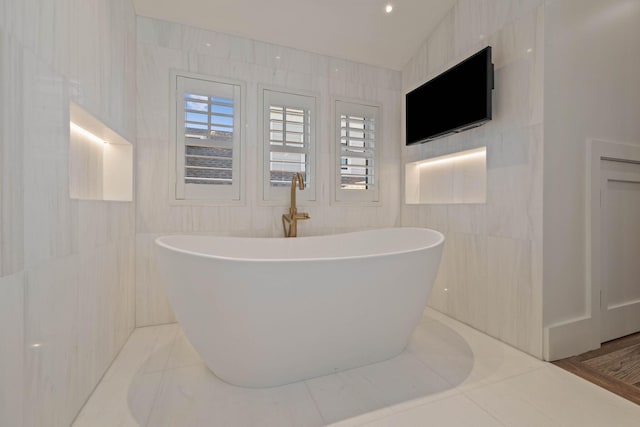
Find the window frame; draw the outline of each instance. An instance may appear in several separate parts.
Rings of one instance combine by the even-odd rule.
[[[170,71],[170,117],[169,194],[170,205],[208,205],[217,206],[245,204],[245,180],[242,176],[245,172],[245,145],[246,99],[246,83],[242,81],[221,77],[174,70]],[[184,87],[181,83],[181,79],[185,81],[190,80],[188,88],[203,87],[213,84],[229,85],[233,86],[234,112],[234,133],[232,161],[233,183],[229,186],[206,185],[188,184],[184,183],[185,142],[184,137],[184,118],[178,115],[184,112]]]
[[[379,103],[358,99],[339,97],[332,97],[332,130],[333,140],[331,145],[332,149],[332,195],[331,199],[333,204],[342,205],[375,206],[380,206],[381,180],[380,165],[382,138],[382,107]],[[346,190],[341,188],[341,159],[342,155],[341,138],[341,114],[356,115],[368,117],[373,116],[376,124],[373,159],[374,163],[373,171],[374,183],[373,188],[362,190]]]
[[[317,125],[319,121],[319,97],[317,93],[261,84],[259,88],[258,114],[259,120],[259,145],[258,155],[259,169],[258,180],[259,196],[258,204],[269,206],[282,205],[283,201],[288,204],[290,196],[290,186],[282,187],[271,187],[270,155],[271,150],[268,144],[270,137],[270,104],[285,104],[290,107],[299,108],[308,108],[310,112],[309,123],[310,129],[309,133],[308,168],[306,172],[305,190],[297,190],[297,202],[301,205],[314,205],[317,201],[317,182],[319,178],[318,171],[317,147],[319,130]]]

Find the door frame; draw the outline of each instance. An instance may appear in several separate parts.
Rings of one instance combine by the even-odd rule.
[[[591,331],[591,342],[601,344],[602,320],[600,303],[602,287],[601,279],[602,269],[601,259],[603,244],[603,239],[601,231],[601,182],[602,178],[601,161],[605,160],[640,163],[640,146],[595,139],[590,139],[589,144],[587,165],[586,218],[586,266],[587,306],[593,327]]]

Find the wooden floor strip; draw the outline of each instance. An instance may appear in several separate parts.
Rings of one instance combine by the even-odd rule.
[[[633,385],[640,381],[640,344],[634,346],[622,349],[594,358],[582,362],[595,369],[604,372],[628,384]]]
[[[640,405],[640,333],[602,344],[602,348],[584,354],[553,362],[556,366],[560,367],[597,385]]]

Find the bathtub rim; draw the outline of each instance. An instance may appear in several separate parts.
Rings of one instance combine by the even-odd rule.
[[[299,262],[338,261],[364,259],[383,257],[403,254],[436,248],[444,243],[445,237],[442,232],[430,228],[422,227],[386,227],[376,229],[352,231],[343,233],[329,234],[311,236],[297,237],[294,239],[301,240],[307,240],[322,237],[339,236],[362,233],[375,232],[381,230],[395,230],[393,229],[429,231],[437,236],[437,240],[429,245],[415,247],[405,250],[400,250],[361,255],[330,257],[271,258],[245,258],[206,254],[201,252],[197,252],[172,246],[162,241],[164,237],[185,236],[198,236],[216,238],[261,239],[274,239],[283,240],[292,238],[278,237],[259,237],[227,236],[200,234],[169,234],[157,237],[154,241],[156,246],[175,252],[196,257],[217,260],[237,262],[257,262],[261,263],[272,262],[276,263],[283,262]]]

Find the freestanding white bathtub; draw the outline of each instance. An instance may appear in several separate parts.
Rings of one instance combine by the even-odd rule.
[[[267,387],[285,384],[385,360],[403,351],[425,308],[440,262],[444,236],[437,231],[418,228],[390,228],[326,236],[293,238],[249,238],[179,235],[161,237],[156,240],[159,267],[164,277],[169,300],[184,333],[210,369],[220,378],[232,384],[248,387]]]

